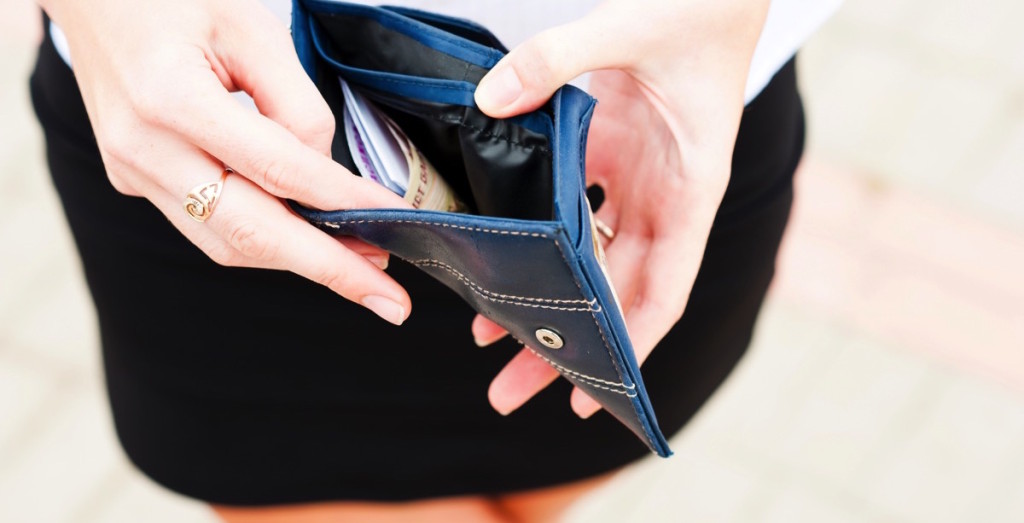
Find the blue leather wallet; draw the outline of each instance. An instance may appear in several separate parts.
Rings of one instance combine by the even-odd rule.
[[[341,130],[343,100],[339,77],[384,111],[408,136],[436,168],[470,211],[466,213],[388,209],[320,211],[292,205],[304,218],[333,235],[351,235],[378,246],[415,265],[457,292],[480,313],[497,323],[598,402],[660,456],[671,454],[648,399],[620,308],[600,260],[584,179],[585,141],[596,100],[572,85],[559,89],[542,109],[510,119],[489,118],[476,108],[473,96],[477,83],[508,51],[489,31],[473,22],[405,8],[377,7],[323,0],[294,0],[292,36],[301,62],[332,108]],[[332,150],[334,160],[357,172],[344,135],[339,131]]]

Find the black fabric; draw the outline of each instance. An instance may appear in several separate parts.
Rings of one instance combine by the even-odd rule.
[[[477,108],[405,99],[367,90],[366,95],[391,117],[420,149],[473,212],[481,215],[536,220],[554,220],[552,155],[548,138],[506,119],[491,118]]]
[[[378,22],[361,16],[318,13],[313,16],[323,31],[317,31],[326,36],[323,42],[340,62],[359,68],[415,76],[466,81],[477,84],[486,74],[487,70],[431,48],[400,32],[385,27]]]
[[[118,437],[129,458],[152,479],[185,495],[222,504],[258,505],[335,500],[402,500],[462,494],[505,492],[553,485],[603,473],[648,455],[648,450],[624,427],[603,411],[589,420],[578,420],[568,406],[570,386],[562,379],[507,418],[492,411],[485,397],[490,380],[519,348],[512,341],[481,349],[474,345],[468,328],[474,312],[441,284],[395,259],[389,272],[410,290],[415,309],[404,327],[396,328],[319,286],[286,272],[218,267],[181,236],[147,200],[119,195],[108,183],[72,73],[45,40],[30,84],[35,107],[44,128],[52,177],[72,229],[99,318],[105,374]],[[792,199],[791,177],[803,150],[803,116],[791,62],[744,112],[732,177],[686,312],[642,368],[661,426],[667,434],[677,433],[722,382],[745,351],[769,281]]]

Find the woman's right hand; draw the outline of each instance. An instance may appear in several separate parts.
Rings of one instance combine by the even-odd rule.
[[[324,285],[344,297],[362,304],[389,322],[401,325],[412,308],[408,294],[381,269],[387,265],[387,252],[353,239],[338,240],[320,231],[289,210],[283,197],[320,209],[409,207],[401,198],[371,181],[353,175],[329,157],[335,121],[323,98],[301,68],[286,27],[257,0],[153,0],[141,3],[129,0],[40,0],[42,6],[67,35],[74,69],[111,184],[122,194],[146,197],[193,243],[220,265],[288,270]],[[239,174],[228,176],[215,211],[204,224],[192,220],[183,209],[183,200],[193,187],[219,178],[226,164]],[[255,100],[259,114],[242,106],[229,93],[243,89]]]

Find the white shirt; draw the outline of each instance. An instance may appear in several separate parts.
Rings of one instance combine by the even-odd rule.
[[[422,9],[473,20],[487,27],[508,47],[512,48],[542,30],[574,20],[598,4],[600,0],[519,0],[515,2],[492,2],[477,0],[391,0],[385,3]],[[747,81],[745,95],[748,103],[768,84],[774,75],[796,52],[803,44],[838,8],[843,0],[772,0],[766,22],[754,54]],[[58,26],[51,24],[51,36],[60,55],[70,66],[70,57],[65,36]],[[286,23],[290,21],[291,0],[262,0],[266,5]],[[377,4],[381,2],[354,0],[360,3]]]

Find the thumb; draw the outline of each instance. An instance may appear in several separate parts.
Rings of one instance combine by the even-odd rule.
[[[592,14],[579,20],[543,31],[516,47],[496,65],[481,81],[475,93],[475,102],[482,111],[491,117],[504,118],[534,110],[544,104],[556,90],[578,76],[591,70],[615,67],[622,61],[622,50],[612,45],[605,17]]]

